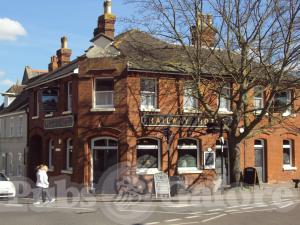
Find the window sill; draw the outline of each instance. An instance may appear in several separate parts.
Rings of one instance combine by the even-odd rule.
[[[99,108],[101,107],[97,108],[93,108],[89,111],[92,112],[112,112],[116,111],[114,107],[107,107]]]
[[[199,174],[203,173],[203,170],[199,170],[199,169],[195,167],[191,167],[189,168],[178,168],[178,174]]]
[[[186,110],[185,108],[183,112],[186,113],[201,113],[199,110],[191,108],[191,109],[186,108]]]
[[[34,120],[39,119],[39,116],[34,116],[30,119]]]
[[[145,112],[160,112],[160,109],[150,108],[140,108],[140,111]]]
[[[285,112],[281,114],[283,115],[281,116],[286,117],[290,117],[288,116],[292,117],[296,117],[296,114],[295,114],[291,112]]]
[[[232,111],[224,110],[226,109],[222,110],[219,109],[218,114],[227,114],[225,115],[229,114],[233,114],[233,112]]]
[[[207,170],[215,170],[216,169],[215,166],[205,166],[204,169]]]
[[[69,170],[61,170],[61,173],[68,174],[73,174],[73,170],[71,169],[67,169]]]
[[[67,115],[72,114],[72,111],[66,111],[62,112],[62,115]]]
[[[293,167],[289,165],[284,166],[286,165],[283,166],[283,171],[296,171],[297,169],[297,167]]]
[[[139,175],[153,175],[159,172],[161,171],[156,168],[150,168],[148,169],[144,168],[146,169],[139,168],[141,169],[136,169],[136,174]]]
[[[48,113],[50,114],[45,114],[44,116],[45,118],[52,117],[53,117],[53,113]]]

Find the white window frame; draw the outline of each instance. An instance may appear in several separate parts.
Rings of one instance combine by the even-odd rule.
[[[203,157],[204,165],[204,169],[208,169],[208,170],[217,168],[215,167],[216,161],[216,155],[215,151],[204,151],[203,155],[204,159]],[[213,154],[214,160],[214,161],[213,165],[206,165],[206,155],[209,154]]]
[[[153,138],[149,137],[145,137],[137,139],[137,143],[139,140],[148,139],[149,139],[157,141],[157,145],[137,145],[136,148],[136,157],[137,155],[137,151],[142,150],[153,149],[157,149],[158,153],[158,167],[156,168],[136,168],[136,174],[141,175],[145,174],[146,175],[152,175],[156,173],[160,172],[161,168],[161,143],[160,139]]]
[[[231,100],[230,102],[231,94],[231,84],[229,83],[227,83],[222,87],[221,92],[219,96],[219,113],[226,113],[231,112]],[[221,108],[221,105],[226,105],[226,107]],[[221,102],[226,101],[224,104]]]
[[[66,151],[66,170],[71,171],[73,170],[73,167],[70,167],[70,161],[72,161],[72,159],[70,157],[70,152],[73,152],[73,143],[71,146],[70,142],[72,141],[73,142],[72,138],[70,138],[67,140]]]
[[[191,149],[196,150],[197,154],[196,159],[196,167],[179,167],[179,164],[177,168],[179,174],[192,173],[202,173],[202,170],[198,169],[200,168],[200,153],[199,140],[192,138],[182,138],[177,141],[179,142],[181,140],[191,140],[196,141],[196,146],[194,145],[191,146],[181,145],[178,144],[177,147],[178,151],[182,150],[186,150]],[[179,161],[179,158],[178,159]]]
[[[72,99],[73,101],[72,97],[73,93],[72,93],[73,91],[73,85],[72,81],[69,81],[67,84],[67,102],[68,100],[67,105],[67,110],[68,112],[72,112],[73,104]],[[71,89],[72,92],[70,92],[71,86],[72,87],[72,91]]]
[[[54,140],[52,139],[50,139],[48,145],[48,164],[49,162],[48,168],[49,166],[49,171],[53,171],[54,169],[53,161],[54,147]]]
[[[158,90],[157,85],[158,83],[156,78],[141,78],[140,85],[140,110],[143,111],[159,111],[157,104],[157,99],[158,93],[157,95]],[[146,91],[142,90],[142,86],[141,84],[143,80],[155,81],[154,82],[155,91],[154,92]],[[142,99],[144,95],[148,96],[150,95],[154,95],[154,105],[145,105],[141,104],[143,103]]]
[[[293,141],[289,139],[284,139],[282,143],[283,143],[282,146],[282,152],[283,158],[284,156],[284,152],[283,150],[285,149],[289,149],[290,162],[289,164],[285,164],[284,162],[284,157],[283,159],[283,170],[295,170],[298,168],[294,167],[293,166],[293,149],[294,151]],[[284,144],[284,141],[288,141],[290,143],[288,144]]]
[[[184,86],[184,100],[183,104],[184,112],[194,112],[198,110],[198,100],[193,94],[193,86],[192,82],[186,82]],[[192,103],[192,104],[189,103],[193,102]]]
[[[254,86],[253,102],[253,108],[254,108],[256,113],[260,113],[264,106],[264,90],[263,86],[256,86],[255,88]]]
[[[284,90],[286,91],[282,91],[278,93],[286,92],[287,94],[286,105],[292,104],[291,103],[292,95],[292,91],[290,90]],[[291,105],[286,108],[286,109],[282,114],[282,116],[288,116],[292,114],[292,107]],[[274,100],[276,100],[276,95],[275,95],[274,99],[275,98]]]
[[[114,83],[114,79],[111,77],[104,77],[102,78],[95,78],[94,80],[94,84],[93,105],[93,110],[91,111],[115,111],[114,104],[114,89],[110,91],[96,91],[96,84],[98,80],[112,80],[113,84]],[[101,94],[102,93],[106,93],[111,94],[111,98],[112,100],[111,104],[101,105],[96,105],[97,100],[97,94]]]

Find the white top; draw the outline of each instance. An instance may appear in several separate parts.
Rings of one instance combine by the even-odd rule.
[[[44,170],[39,169],[36,174],[37,178],[36,186],[38,187],[47,188],[49,187],[48,177],[46,171]]]

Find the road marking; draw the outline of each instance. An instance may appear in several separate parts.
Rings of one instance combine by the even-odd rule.
[[[262,205],[255,206],[257,207],[255,208],[267,207],[269,206],[264,204]]]
[[[199,222],[184,222],[186,223],[173,224],[171,225],[181,225],[194,224],[199,224]]]
[[[243,210],[247,210],[255,208],[253,207],[246,207],[244,208],[240,208]]]
[[[21,204],[4,204],[4,206],[13,207],[22,207],[25,205]]]
[[[165,222],[174,222],[182,220],[183,219],[176,219],[178,218],[175,219],[165,220]]]
[[[153,225],[161,223],[159,222],[151,222],[149,223],[144,224],[146,225]]]
[[[216,208],[218,209],[213,209],[207,211],[209,212],[222,211],[224,209]]]
[[[279,207],[281,209],[288,207],[293,205],[295,203],[289,203],[289,204]]]
[[[239,210],[236,209],[232,209],[234,210],[230,210],[224,211],[227,213],[233,212],[237,212]]]
[[[65,209],[78,210],[82,210],[95,211],[95,209],[93,208],[84,208],[76,207],[60,206],[56,206],[46,205],[42,205],[40,206],[36,206],[34,207],[49,209]]]
[[[188,216],[184,218],[189,219],[198,218],[202,216],[200,216]]]
[[[206,216],[219,214],[219,212],[215,212],[213,213],[201,214],[205,216]]]
[[[261,209],[255,210],[241,211],[229,213],[232,215],[233,214],[239,214],[248,213],[255,212],[270,211],[278,209],[276,208],[272,208],[268,209]]]
[[[234,206],[226,207],[229,209],[236,208],[240,207],[240,205],[236,205]]]
[[[155,213],[170,214],[174,214],[189,215],[195,215],[199,213],[191,213],[175,212],[162,211],[156,210],[129,210],[123,209],[118,211],[120,211],[120,212],[124,211],[125,212],[130,212],[145,213]]]
[[[208,219],[202,220],[202,223],[205,223],[209,221],[214,220],[227,215],[228,214],[222,214]]]

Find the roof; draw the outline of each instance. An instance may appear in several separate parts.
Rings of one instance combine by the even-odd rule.
[[[42,75],[48,73],[48,71],[46,70],[33,69],[29,66],[26,66],[24,72],[22,82],[23,85],[25,85],[29,83],[29,80],[33,79],[39,76],[40,75]]]
[[[0,106],[0,115],[1,115],[18,111],[22,110],[26,110],[25,109],[28,104],[28,92],[24,90],[24,91],[21,92],[16,98],[8,107],[4,108],[5,107],[1,108]]]
[[[25,86],[23,85],[13,84],[15,85],[13,85],[4,93],[1,95],[19,95],[23,90]]]

